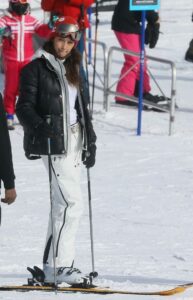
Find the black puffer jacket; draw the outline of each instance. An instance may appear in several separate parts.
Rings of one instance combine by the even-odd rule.
[[[112,30],[124,33],[136,34],[140,34],[141,11],[130,11],[129,8],[129,1],[127,0],[119,0],[117,5],[116,5],[114,13],[112,19]],[[153,24],[157,21],[159,17],[157,12],[153,11],[147,11],[146,13],[146,17],[147,21]]]
[[[51,116],[51,124],[55,133],[55,137],[51,139],[51,153],[56,155],[60,154],[64,154],[66,150],[64,146],[63,116],[62,118],[63,111],[61,91],[61,87],[57,75],[52,66],[44,56],[36,59],[27,65],[22,69],[20,81],[20,93],[16,108],[16,113],[19,120],[24,129],[24,149],[28,158],[35,154],[36,155],[43,155],[48,154],[47,148],[47,139],[43,137],[38,136],[37,127],[43,120],[45,121],[47,115]],[[83,127],[85,139],[84,143],[86,148],[90,143],[95,143],[96,137],[89,115],[87,107],[87,100],[82,95],[81,99],[77,99],[76,102],[75,107],[77,111],[78,118]]]

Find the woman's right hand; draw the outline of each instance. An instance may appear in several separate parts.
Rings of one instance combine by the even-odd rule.
[[[49,124],[44,121],[42,122],[36,127],[35,131],[38,137],[39,136],[47,138],[53,138],[55,135],[53,127]]]
[[[15,188],[11,188],[13,189],[5,189],[5,198],[3,198],[2,197],[1,202],[5,203],[9,205],[13,203],[15,200],[17,196]]]

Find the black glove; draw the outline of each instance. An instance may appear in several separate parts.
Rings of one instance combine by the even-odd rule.
[[[12,34],[12,31],[10,26],[8,26],[2,29],[2,34],[4,38],[11,38]]]
[[[35,132],[37,136],[39,136],[47,138],[53,138],[55,135],[54,130],[51,125],[50,125],[47,123],[43,121],[44,122],[42,122],[39,124],[38,125],[35,129]]]
[[[159,23],[153,23],[155,24],[148,23],[145,30],[145,44],[148,45],[149,43],[149,48],[154,48],[157,42],[159,37],[159,33],[160,25]]]
[[[96,151],[96,147],[95,143],[92,143],[89,145],[87,150],[83,150],[82,156],[83,164],[87,167],[85,168],[90,168],[94,166],[95,162]]]

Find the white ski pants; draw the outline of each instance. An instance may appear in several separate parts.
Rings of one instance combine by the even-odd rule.
[[[75,255],[75,238],[83,208],[80,184],[80,170],[82,150],[82,137],[80,125],[77,123],[71,127],[71,152],[67,157],[63,156],[52,156],[51,162],[52,176],[51,188],[52,200],[52,217],[50,212],[47,236],[43,262],[45,266],[54,267],[53,256],[53,248],[52,241],[54,244],[54,249],[56,260],[56,267],[72,267]],[[48,171],[49,171],[48,161],[48,157],[44,155],[43,161]],[[52,234],[52,227],[53,229],[53,237]]]

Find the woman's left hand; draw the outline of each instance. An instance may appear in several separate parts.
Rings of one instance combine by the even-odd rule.
[[[87,150],[83,150],[82,156],[83,164],[87,167],[85,168],[90,168],[94,166],[95,164],[96,151],[96,147],[95,143],[92,143],[89,145]]]

